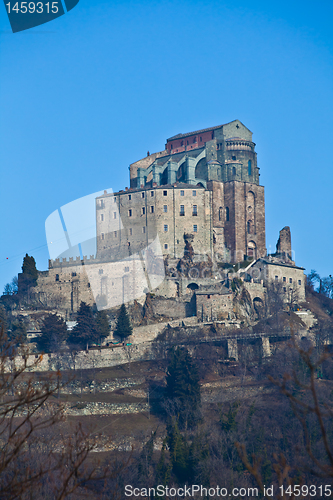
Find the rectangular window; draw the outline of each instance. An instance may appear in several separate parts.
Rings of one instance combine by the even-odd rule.
[[[114,231],[114,237],[117,238],[117,231]]]
[[[198,232],[197,227],[197,225],[193,225],[193,232]]]
[[[151,197],[154,197],[154,191],[151,191]]]
[[[286,282],[286,277],[283,277],[283,282]]]
[[[142,192],[142,198],[145,198],[145,194],[146,193]]]
[[[132,228],[129,228],[129,234],[132,235]]]
[[[77,273],[76,272],[72,272],[72,277],[76,277],[77,275]]]
[[[104,240],[104,233],[101,233],[101,239]]]
[[[167,205],[164,205],[163,208],[164,213],[167,213],[168,209]]]
[[[168,232],[168,225],[164,225],[164,232]]]
[[[184,196],[184,190],[181,190],[180,192],[180,196]]]
[[[124,270],[124,272],[129,272],[129,267],[125,267]]]
[[[116,199],[117,200],[115,196],[113,201],[115,202],[113,203],[116,203]]]
[[[128,195],[129,202],[131,199],[131,195]]]
[[[129,217],[133,216],[132,215],[132,210],[131,208],[128,212]]]
[[[168,249],[168,244],[164,244],[164,249]]]
[[[283,291],[286,292],[286,287],[283,287]]]
[[[167,196],[167,191],[163,191],[163,196]]]
[[[193,205],[193,213],[192,214],[193,216],[197,216],[197,205]]]
[[[117,217],[117,213],[115,212],[113,212],[113,219],[116,219]]]
[[[143,227],[142,229],[142,233],[144,233],[144,235],[146,231],[146,227]]]
[[[275,276],[275,280],[277,281],[278,280],[278,276]]]
[[[193,196],[196,196],[196,190],[193,190],[192,193]]]
[[[180,205],[180,216],[184,216],[185,214],[185,209],[184,205]]]
[[[145,207],[142,207],[142,215],[145,215]]]
[[[150,208],[150,212],[153,213],[154,213],[154,206],[151,206]]]
[[[104,214],[101,214],[101,221],[104,221]]]
[[[301,285],[301,280],[298,280],[298,285]]]
[[[289,278],[289,283],[292,283],[292,278]]]
[[[99,273],[100,275],[103,274],[103,269],[99,269]]]

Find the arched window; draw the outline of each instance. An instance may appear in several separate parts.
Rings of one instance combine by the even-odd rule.
[[[229,221],[229,207],[226,207],[225,209],[226,217],[226,221]]]
[[[248,257],[252,258],[256,258],[256,246],[255,242],[251,241],[248,244],[248,248],[247,253]]]
[[[223,221],[223,208],[221,207],[219,207],[219,221]]]
[[[248,162],[248,175],[251,176],[252,172],[252,163],[250,159]]]
[[[194,136],[193,143],[196,143],[197,142],[197,138],[195,137]]]

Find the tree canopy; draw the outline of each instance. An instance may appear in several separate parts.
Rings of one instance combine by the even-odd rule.
[[[38,273],[35,260],[33,257],[26,254],[23,260],[22,270],[22,274],[20,282],[20,292],[26,293],[30,287],[33,287],[37,285]]]
[[[41,329],[42,333],[40,337],[37,338],[36,342],[39,350],[41,351],[50,352],[57,351],[61,345],[63,341],[67,340],[67,331],[66,322],[62,318],[55,314],[50,314],[44,319],[43,324]]]
[[[125,304],[122,304],[120,308],[117,321],[116,329],[113,334],[119,337],[123,340],[132,334],[132,328],[127,310]]]
[[[167,371],[166,378],[167,388],[166,386],[167,397],[170,399],[178,400],[179,403],[178,408],[179,421],[181,425],[192,425],[195,420],[195,415],[200,405],[200,393],[199,378],[196,366],[187,350],[184,348],[177,347],[173,352],[171,358]]]
[[[77,315],[76,319],[77,323],[72,330],[69,335],[68,339],[68,343],[74,347],[83,348],[87,347],[90,343],[96,343],[100,340],[100,336],[93,313],[92,308],[84,302],[81,302]]]

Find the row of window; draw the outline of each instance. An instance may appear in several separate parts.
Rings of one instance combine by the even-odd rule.
[[[289,282],[290,284],[293,283],[293,279],[291,278],[289,278]],[[287,278],[285,277],[283,277],[283,282],[287,283],[285,282],[287,282]],[[277,280],[278,282],[279,278],[276,274],[275,279],[276,282]],[[301,280],[298,280],[298,285],[301,285]]]
[[[169,228],[169,227],[166,223],[164,226],[164,232],[168,232]],[[198,232],[198,227],[197,225],[193,225],[193,232]],[[118,236],[118,231],[114,231],[113,234],[116,239]],[[144,225],[142,228],[142,233],[145,234],[146,232],[146,228]],[[129,228],[129,234],[130,236],[134,233],[133,232],[132,228]],[[101,233],[101,239],[104,240],[105,240],[105,233]]]
[[[168,195],[168,191],[167,190],[163,190],[163,196],[167,196]],[[185,192],[184,190],[180,190],[180,196],[185,196]],[[100,203],[100,208],[104,208],[104,204],[103,199]],[[196,196],[197,192],[196,190],[192,190],[192,196]],[[132,199],[132,194],[129,194],[128,196],[128,200],[131,201]],[[146,198],[145,197],[145,192],[142,192],[141,195],[142,199]],[[154,191],[150,191],[150,196],[153,197],[154,197]],[[114,197],[114,203],[118,202],[117,201],[117,197]],[[148,195],[148,192],[147,193]]]
[[[197,137],[195,136],[192,143],[195,144],[198,142],[197,139]],[[180,144],[180,147],[184,146],[184,140],[182,140]],[[202,142],[202,138],[200,135],[199,140],[199,142]],[[186,141],[187,145],[189,145],[189,140]],[[171,143],[171,149],[173,149],[173,145]]]
[[[192,216],[197,216],[198,214],[198,210],[197,205],[193,205],[192,208]],[[180,205],[180,216],[185,216],[185,207],[184,205]],[[142,207],[141,210],[141,214],[145,216],[146,211],[146,207]],[[128,216],[132,218],[133,213],[133,209],[129,209],[128,212]],[[166,213],[168,212],[168,206],[164,204],[163,208],[163,212]],[[153,214],[154,212],[154,206],[150,206],[150,213]],[[117,214],[115,211],[113,214],[113,219],[117,219]],[[102,222],[103,220],[104,222],[104,214],[101,214],[100,218]]]

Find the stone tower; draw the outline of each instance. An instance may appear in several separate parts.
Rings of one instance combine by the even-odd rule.
[[[178,134],[168,139],[163,151],[149,155],[145,158],[130,165],[130,188],[110,196],[102,196],[97,202],[96,208],[106,207],[97,219],[97,257],[105,257],[117,254],[120,247],[122,255],[126,246],[132,250],[137,244],[144,245],[152,239],[152,221],[162,243],[164,254],[176,258],[182,257],[184,252],[184,233],[193,233],[193,249],[196,254],[219,254],[224,261],[239,262],[247,258],[258,258],[266,255],[265,240],[265,214],[264,187],[259,185],[259,169],[257,165],[257,157],[251,131],[238,120],[226,124],[183,134]],[[117,207],[124,230],[120,233],[121,226],[114,227],[117,219],[112,207]]]

